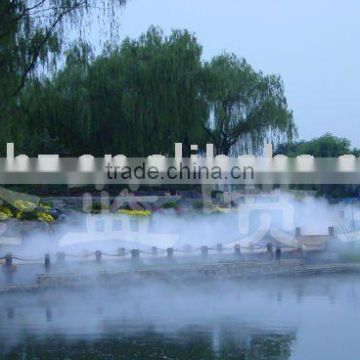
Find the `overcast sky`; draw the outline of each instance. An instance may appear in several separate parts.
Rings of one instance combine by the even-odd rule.
[[[308,139],[330,132],[337,136],[349,138],[354,146],[360,147],[359,126],[360,119],[360,0],[318,0],[314,1],[302,0],[180,0],[131,0],[122,12],[120,32],[122,36],[137,37],[151,25],[159,25],[167,34],[174,28],[187,29],[195,33],[199,41],[203,46],[203,58],[208,59],[224,50],[235,53],[244,58],[256,69],[268,73],[280,74],[284,82],[289,108],[293,110],[295,119],[299,132],[299,138]]]

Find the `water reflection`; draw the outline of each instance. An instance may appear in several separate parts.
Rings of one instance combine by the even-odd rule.
[[[40,337],[28,335],[23,338],[21,342],[14,346],[7,348],[2,342],[1,347],[2,358],[7,359],[23,358],[28,359],[166,359],[256,359],[289,359],[291,352],[291,345],[295,337],[294,333],[266,332],[256,329],[239,328],[230,330],[226,329],[215,330],[207,328],[188,327],[172,335],[160,333],[151,329],[146,329],[136,332],[131,331],[118,333],[114,332],[99,338],[80,338],[70,339],[62,334]]]
[[[356,340],[360,330],[360,277],[343,275],[286,280],[280,280],[175,284],[153,283],[135,287],[97,288],[79,291],[52,291],[39,294],[5,295],[0,296],[0,359],[209,359],[335,359],[342,358],[358,360],[360,356],[360,345]]]

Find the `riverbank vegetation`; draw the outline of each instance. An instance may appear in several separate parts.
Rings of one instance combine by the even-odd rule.
[[[120,18],[116,18],[116,10],[126,4],[126,0],[40,0],[3,0],[0,5],[0,121],[1,125],[0,148],[4,151],[7,142],[15,142],[16,154],[25,153],[29,156],[36,156],[40,153],[54,153],[66,156],[117,154],[122,153],[128,156],[147,156],[151,154],[174,155],[174,142],[182,142],[185,156],[190,155],[190,144],[198,144],[203,151],[206,143],[214,143],[216,154],[234,155],[260,152],[265,141],[273,143],[277,153],[292,156],[304,154],[326,157],[347,154],[359,155],[359,150],[351,148],[349,141],[329,134],[310,141],[296,141],[297,132],[292,112],[287,103],[284,86],[280,75],[264,73],[255,69],[244,59],[234,54],[224,52],[206,61],[202,57],[202,46],[194,34],[187,30],[174,30],[166,36],[158,27],[151,27],[137,39],[126,38],[121,43],[118,36],[109,36],[101,51],[96,50],[79,35],[78,41],[70,44],[64,34],[72,29],[82,29],[83,19],[92,20],[90,15],[100,3],[104,10],[101,16],[110,24],[111,31],[118,32]],[[357,195],[357,187],[351,186],[344,191],[338,186],[329,193],[337,197]],[[47,194],[46,187],[41,187],[36,193]],[[54,187],[54,192],[64,193],[65,189]],[[329,192],[329,187],[322,187],[320,193]]]
[[[97,56],[91,45],[81,40],[69,45],[63,35],[73,27],[81,28],[81,21],[94,6],[94,1],[54,1],[5,0],[0,7],[0,54],[1,128],[0,147],[4,149],[6,142],[15,142],[17,151],[32,156],[42,153],[58,153],[62,155],[77,156],[88,153],[98,156],[108,153],[122,153],[128,156],[145,156],[156,153],[167,155],[172,154],[174,142],[182,142],[189,153],[190,144],[202,145],[212,141],[218,154],[234,154],[259,151],[265,140],[275,143],[292,140],[296,134],[292,113],[287,104],[283,83],[279,75],[265,74],[252,68],[244,59],[229,53],[220,54],[209,61],[203,61],[202,48],[195,35],[186,30],[175,30],[166,37],[159,28],[152,27],[137,39],[126,38],[121,43],[111,36],[101,52]],[[102,4],[108,9],[107,20],[114,21],[114,6],[122,6],[126,1],[102,0]]]
[[[357,157],[360,155],[360,149],[353,148],[349,140],[345,138],[336,137],[329,133],[324,134],[326,135],[307,141],[297,141],[280,144],[276,147],[275,155],[280,154],[286,155],[290,157],[294,157],[305,154],[323,158],[338,157],[344,155],[353,155]],[[339,184],[318,185],[310,184],[308,185],[293,185],[292,189],[310,190],[314,191],[319,196],[324,196],[333,201],[336,201],[343,198],[357,198],[359,195],[359,186],[355,184],[347,184],[343,185]]]
[[[50,202],[42,201],[36,204],[29,201],[19,199],[14,201],[13,203],[7,202],[0,205],[0,221],[15,219],[21,221],[39,221],[49,223],[51,223],[57,220],[59,216],[59,213],[53,206]]]

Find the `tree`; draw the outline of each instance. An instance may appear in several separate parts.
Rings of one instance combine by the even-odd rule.
[[[347,139],[334,136],[329,133],[327,133],[322,136],[308,141],[303,141],[291,142],[279,144],[275,150],[274,155],[281,154],[291,157],[295,157],[299,155],[311,155],[315,157],[338,157],[342,155],[351,154],[359,156],[359,150],[351,147],[351,142]],[[309,184],[307,185],[293,185],[292,188],[308,190],[316,190],[318,195],[332,198],[354,197],[359,195],[359,187],[351,184],[341,185],[335,184],[319,185]]]
[[[19,104],[10,123],[13,124],[12,138],[16,140],[17,148],[35,156],[42,149],[57,145],[63,154],[80,155],[86,153],[101,156],[107,153],[117,154],[122,152],[128,156],[144,156],[156,153],[168,155],[173,153],[174,143],[181,141],[188,145],[205,143],[205,136],[202,125],[208,116],[207,104],[201,95],[201,84],[199,80],[202,72],[201,47],[194,36],[187,31],[174,31],[168,36],[164,36],[159,29],[153,27],[138,39],[125,39],[120,46],[108,45],[102,54],[95,58],[89,45],[82,43],[75,44],[66,54],[65,66],[52,77],[32,79],[27,85],[19,98]],[[48,137],[59,140],[61,144],[45,141]],[[42,136],[28,136],[34,133]]]
[[[292,157],[305,154],[311,155],[315,157],[337,157],[346,154],[351,154],[358,155],[359,150],[351,148],[351,144],[349,140],[345,138],[336,137],[329,133],[317,138],[307,141],[302,141],[279,144],[274,154],[283,154]]]
[[[58,54],[60,55],[63,39],[64,27],[68,26],[70,22],[80,24],[81,16],[95,7],[103,6],[111,17],[113,6],[125,4],[125,0],[1,0],[0,5],[0,88],[1,92],[0,109],[1,114],[6,110],[10,102],[15,100],[30,75],[34,73],[39,63],[43,65],[55,65]]]
[[[129,134],[129,154],[140,155],[159,153],[170,155],[173,151],[174,142],[184,142],[185,148],[189,149],[191,143],[201,144],[204,140],[202,124],[208,116],[207,105],[201,95],[201,86],[200,79],[202,70],[201,57],[202,49],[195,36],[186,31],[174,30],[170,36],[165,36],[158,28],[152,27],[137,40],[126,39],[120,48],[121,67],[122,65],[121,77],[122,107],[124,116],[130,126],[125,133]],[[134,136],[140,128],[144,136]]]
[[[254,72],[248,64],[233,57],[219,56],[209,64],[201,62],[202,48],[194,35],[185,30],[175,30],[167,37],[157,27],[152,27],[137,39],[126,38],[121,44],[108,44],[101,55],[95,56],[90,45],[79,41],[67,50],[63,68],[45,76],[33,76],[26,84],[11,112],[6,114],[6,127],[2,127],[1,147],[7,140],[16,141],[18,151],[23,151],[32,156],[50,149],[58,149],[59,154],[76,156],[90,153],[95,156],[124,153],[128,156],[146,156],[152,154],[172,155],[175,142],[182,142],[190,155],[190,144],[204,145],[209,140],[214,142],[218,152],[227,153],[236,151],[240,140],[250,135],[253,147],[262,144],[265,136],[277,131],[286,137],[293,125],[291,114],[287,109],[281,81],[277,78]],[[215,119],[214,127],[211,119]]]
[[[249,64],[243,59],[239,59],[233,54],[224,54],[214,58],[210,63],[205,64],[205,76],[207,84],[204,89],[211,110],[209,118],[204,127],[215,147],[217,153],[226,154],[249,151],[250,146],[255,153],[263,145],[265,138],[275,143],[283,139],[292,139],[296,132],[291,111],[288,110],[282,81],[279,76],[271,75],[264,75],[260,72],[255,72]]]

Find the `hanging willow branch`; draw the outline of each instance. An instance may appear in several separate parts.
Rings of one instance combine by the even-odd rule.
[[[267,76],[255,71],[242,59],[238,59],[234,54],[222,54],[205,65],[208,82],[205,92],[211,111],[211,118],[203,125],[215,145],[217,153],[227,155],[241,151],[243,141],[243,150],[251,147],[253,152],[257,152],[258,148],[263,144],[265,139],[271,135],[273,141],[278,137],[284,137],[290,140],[296,133],[291,111],[288,110],[282,81],[279,76],[271,75]]]
[[[85,14],[101,7],[106,11],[106,16],[114,17],[114,7],[123,5],[126,0],[1,0],[0,5],[0,86],[2,93],[0,104],[0,110],[4,110],[11,101],[19,95],[28,78],[36,69],[38,64],[47,65],[54,64],[61,55],[61,46],[64,41],[64,30],[69,28],[70,24],[77,25],[81,30],[81,20]],[[117,27],[112,27],[115,32]]]

